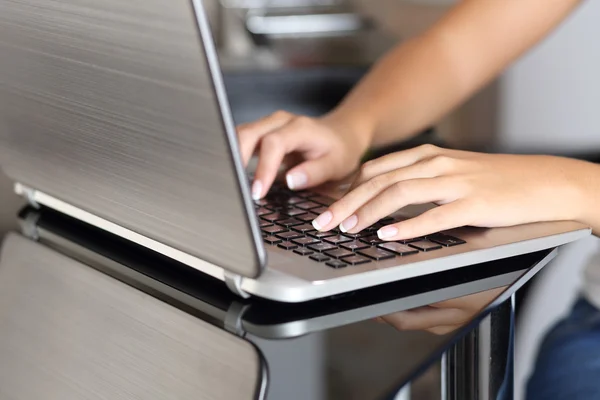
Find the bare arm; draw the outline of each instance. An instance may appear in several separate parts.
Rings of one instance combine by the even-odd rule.
[[[258,199],[267,193],[285,156],[291,153],[299,154],[302,162],[287,171],[287,181],[291,189],[302,189],[318,185],[328,180],[342,178],[356,168],[361,157],[369,146],[377,146],[408,137],[432,124],[495,77],[513,61],[538,42],[562,21],[582,0],[463,0],[437,23],[423,34],[400,45],[383,58],[335,110],[322,118],[315,119],[279,112],[258,121],[238,127],[243,157],[246,164],[255,152],[259,152],[259,160],[253,185],[253,196]]]
[[[379,62],[333,114],[336,119],[344,120],[346,125],[351,125],[355,130],[372,135],[372,145],[381,145],[416,133],[437,120],[468,98],[500,73],[516,59],[542,39],[570,14],[581,0],[463,0],[435,25],[423,34],[400,45]]]

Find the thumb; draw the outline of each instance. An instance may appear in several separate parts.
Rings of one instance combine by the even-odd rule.
[[[317,186],[326,182],[334,177],[337,172],[331,156],[325,156],[320,158],[312,160],[308,160],[296,166],[288,171],[286,175],[286,180],[288,187],[292,190],[302,190],[308,188]]]

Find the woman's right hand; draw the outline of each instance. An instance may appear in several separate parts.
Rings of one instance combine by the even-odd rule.
[[[300,162],[287,171],[286,180],[288,187],[294,191],[316,186],[331,180],[338,180],[344,178],[357,168],[363,155],[369,146],[371,138],[368,132],[358,132],[345,124],[342,119],[330,114],[320,118],[313,118],[295,115],[284,111],[279,111],[255,122],[245,124],[238,126],[238,134],[244,165],[247,166],[252,156],[258,153],[258,162],[252,186],[252,197],[256,200],[265,196],[276,178],[279,168],[287,155],[299,156]]]

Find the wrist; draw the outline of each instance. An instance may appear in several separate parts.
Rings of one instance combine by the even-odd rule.
[[[359,113],[349,113],[339,108],[334,110],[322,117],[322,121],[345,138],[351,146],[356,148],[361,157],[371,146],[375,131],[375,124],[368,117]]]
[[[571,177],[572,191],[574,198],[574,217],[573,219],[585,224],[591,226],[597,235],[600,230],[600,165],[582,161],[573,161],[579,163],[579,167],[572,170],[576,173]]]

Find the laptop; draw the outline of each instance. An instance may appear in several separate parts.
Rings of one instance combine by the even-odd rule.
[[[302,302],[396,281],[559,246],[591,234],[589,227],[568,221],[492,229],[461,228],[402,243],[383,243],[371,234],[383,221],[354,238],[335,232],[323,234],[310,230],[309,218],[334,200],[316,193],[287,191],[284,186],[276,187],[266,201],[252,202],[247,174],[242,165],[235,129],[209,25],[200,0],[125,2],[110,0],[100,2],[25,0],[0,4],[0,163],[5,173],[15,182],[15,190],[33,206],[50,208],[139,244],[225,282],[240,297],[256,296],[283,302]],[[390,218],[407,218],[421,211],[406,209]]]
[[[242,337],[249,335],[265,339],[289,339],[386,315],[499,288],[511,288],[493,301],[494,306],[500,304],[525,283],[557,255],[557,249],[550,249],[431,275],[412,278],[345,294],[294,304],[241,298],[230,292],[223,283],[204,274],[200,274],[181,263],[80,221],[49,209],[39,211],[28,206],[19,213],[22,236],[15,233],[5,240],[5,250],[16,242],[25,254],[31,254],[33,259],[43,258],[48,268],[60,270],[59,256],[50,256],[54,251],[84,264],[170,304],[193,313],[200,313],[218,326]],[[23,255],[12,259],[2,258],[4,269],[13,268],[23,260]],[[38,253],[46,256],[33,256]]]
[[[229,291],[222,282],[199,273],[167,257],[52,210],[35,210],[28,208],[20,214],[23,235],[11,233],[4,238],[0,250],[0,280],[5,290],[0,290],[1,304],[21,304],[20,308],[0,306],[0,331],[6,336],[14,333],[15,323],[29,322],[8,354],[15,366],[42,352],[23,351],[37,346],[64,347],[62,355],[73,356],[85,341],[96,340],[94,348],[103,348],[102,354],[88,350],[86,359],[52,369],[67,373],[83,386],[85,393],[98,386],[92,382],[80,380],[83,374],[108,359],[115,360],[112,337],[127,338],[130,332],[139,332],[129,341],[132,354],[143,343],[154,350],[144,355],[151,362],[157,354],[162,357],[158,365],[171,365],[174,358],[189,367],[188,353],[170,352],[166,357],[161,350],[174,344],[164,338],[155,343],[147,343],[158,335],[139,335],[140,318],[146,327],[188,342],[172,329],[179,324],[153,324],[156,320],[181,321],[182,312],[197,320],[193,329],[183,329],[193,342],[210,343],[203,352],[192,352],[196,366],[203,363],[212,368],[231,362],[227,354],[208,360],[202,356],[215,351],[221,343],[237,355],[227,376],[230,380],[240,365],[245,373],[233,378],[241,384],[230,389],[241,390],[236,399],[249,397],[257,371],[264,371],[261,388],[268,382],[266,397],[285,398],[290,389],[290,373],[295,388],[313,387],[303,370],[317,371],[318,376],[326,374],[321,343],[326,341],[329,355],[347,354],[338,360],[332,359],[342,375],[352,374],[366,352],[371,354],[372,363],[390,366],[389,373],[361,371],[363,380],[371,378],[379,381],[369,398],[380,398],[374,393],[395,392],[437,361],[458,338],[471,331],[496,307],[503,304],[558,253],[553,249],[400,281],[344,295],[295,304],[240,298]],[[433,303],[492,290],[491,295],[483,297],[473,310],[474,317],[452,333],[442,336],[419,332],[398,331],[369,321],[375,317],[427,306]],[[260,357],[255,357],[251,347],[235,341],[226,333],[207,341],[208,328],[205,323],[211,324],[255,345]],[[28,398],[21,390],[29,386],[13,386],[20,381],[13,367],[0,376],[12,390]],[[202,394],[207,398],[217,386],[200,377],[191,388],[206,387]],[[362,336],[362,347],[348,353],[347,348],[357,344],[342,338]],[[74,347],[71,332],[74,325],[93,331],[77,335]],[[53,393],[62,386],[60,380],[52,380],[45,393]],[[24,347],[20,345],[30,332],[37,338]],[[44,366],[47,361],[45,357],[34,357],[33,365]],[[131,369],[123,372],[118,361],[114,372],[131,376]],[[114,374],[106,377],[122,389],[124,380],[114,381]],[[181,388],[172,382],[169,393],[180,393]],[[82,303],[95,312],[76,312]],[[411,357],[397,358],[404,351],[410,351]],[[143,387],[152,388],[156,382],[152,380]],[[147,315],[154,316],[148,325]],[[67,317],[55,319],[57,313]],[[58,329],[61,335],[52,334]]]

